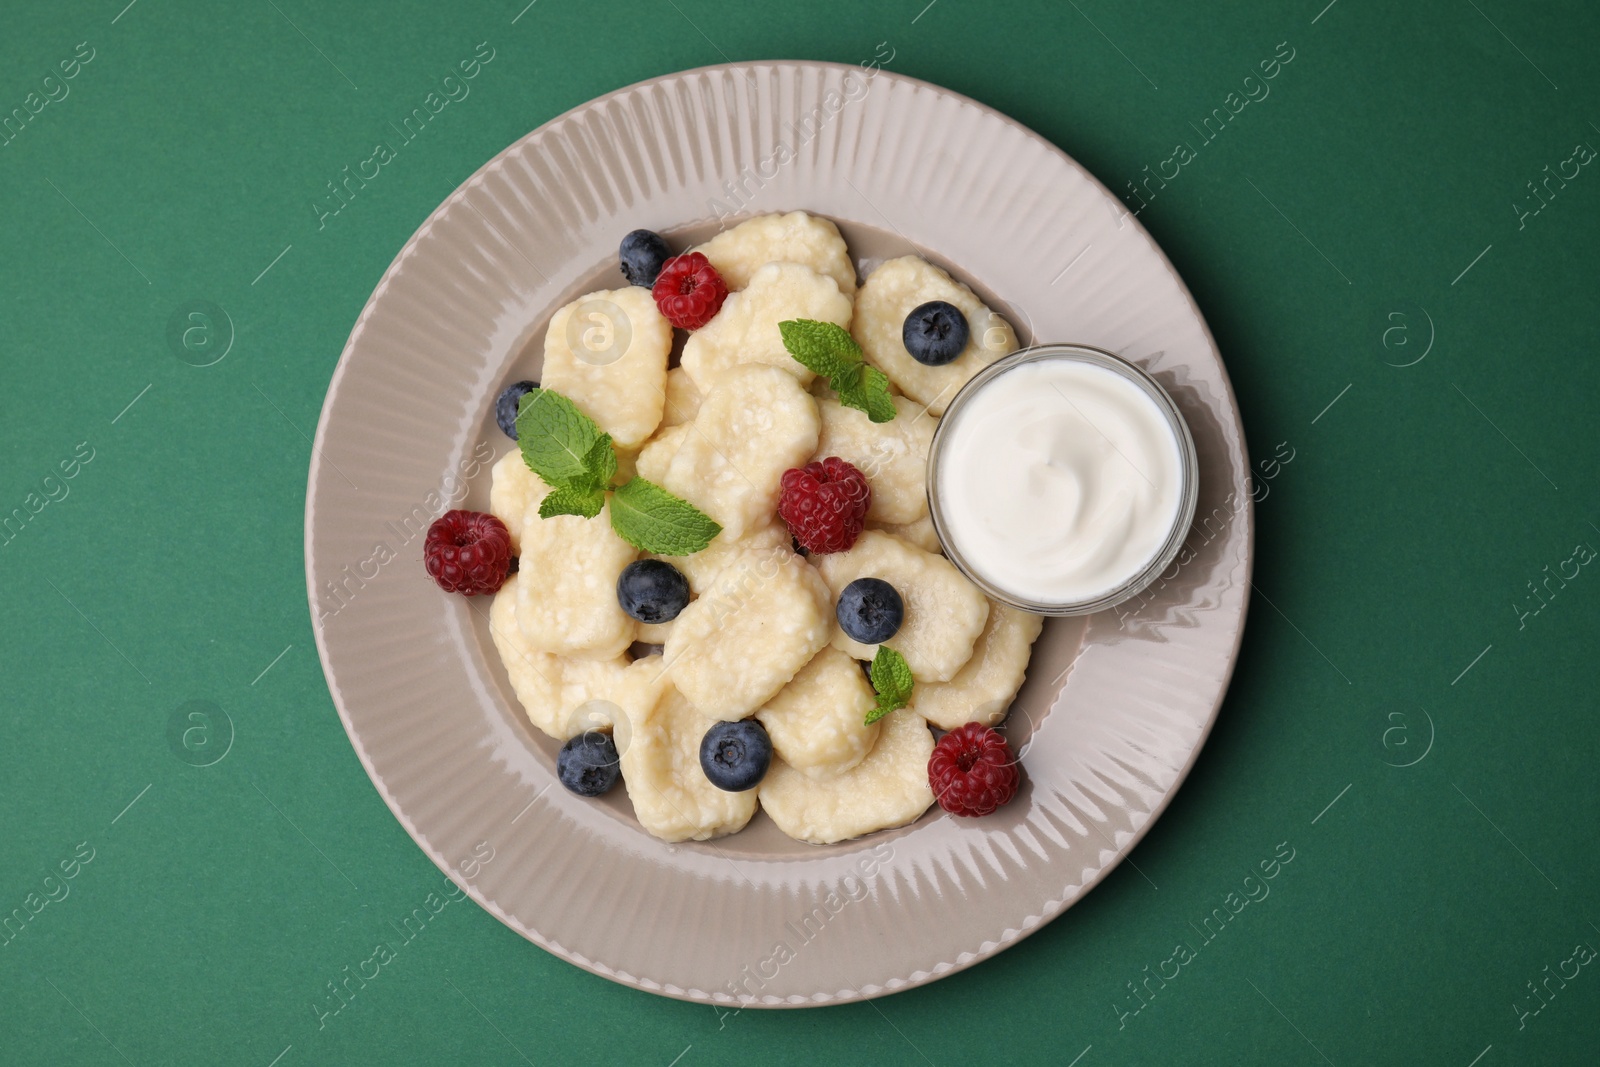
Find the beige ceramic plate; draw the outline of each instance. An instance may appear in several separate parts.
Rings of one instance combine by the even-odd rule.
[[[392,263],[354,328],[325,400],[310,470],[305,534],[309,598],[329,688],[357,753],[391,810],[431,858],[493,915],[547,950],[612,980],[680,998],[771,1007],[862,999],[928,982],[998,952],[1056,916],[1105,876],[1162,811],[1199,752],[1230,676],[1243,624],[1252,542],[1245,448],[1229,381],[1201,315],[1165,257],[1113,196],[1057,148],[990,109],[920,81],[831,64],[777,62],[709,68],[660,78],[597,99],[541,127],[494,158],[435,211]],[[826,848],[790,842],[762,815],[742,833],[716,842],[667,846],[641,831],[620,788],[603,802],[579,800],[554,783],[555,746],[524,721],[486,631],[487,602],[442,595],[422,573],[422,530],[443,507],[487,505],[488,462],[510,448],[489,411],[503,382],[537,374],[543,327],[554,308],[590,289],[620,285],[614,250],[628,229],[654,227],[680,247],[716,231],[719,210],[747,215],[798,208],[838,221],[864,273],[887,257],[917,250],[957,273],[1016,323],[1024,341],[1076,341],[1117,352],[1145,368],[1173,395],[1193,430],[1201,467],[1199,519],[1178,564],[1130,610],[1048,623],[1007,727],[1027,774],[1014,803],[988,819],[958,821],[934,809],[913,826]]]

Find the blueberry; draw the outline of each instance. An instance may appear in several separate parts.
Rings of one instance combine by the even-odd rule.
[[[538,388],[538,381],[522,380],[507,386],[498,397],[495,404],[495,414],[497,423],[504,433],[513,440],[517,440],[516,420],[521,399],[532,390]]]
[[[945,301],[930,301],[915,308],[908,314],[903,324],[902,339],[904,346],[913,359],[925,365],[940,366],[950,363],[958,357],[967,345],[970,334],[968,323],[960,309]]]
[[[769,768],[773,753],[771,742],[764,726],[754,718],[733,722],[717,722],[706,732],[700,747],[700,764],[708,780],[719,789],[732,792],[745,791],[758,785]]]
[[[664,623],[676,618],[690,600],[690,587],[684,575],[674,567],[660,560],[642,559],[629,564],[620,574],[617,583],[617,594],[620,605],[627,615],[644,623]]]
[[[591,730],[573,737],[564,744],[558,756],[557,767],[559,779],[566,788],[579,796],[598,797],[614,787],[620,773],[619,754],[611,734],[595,730]]]
[[[889,640],[899,631],[904,619],[904,606],[901,596],[891,584],[878,578],[860,578],[849,583],[840,594],[836,607],[836,618],[841,628],[848,637],[863,644],[880,644]]]
[[[624,237],[619,248],[620,268],[629,284],[649,288],[653,286],[666,260],[671,258],[671,253],[664,239],[652,231],[641,229],[630,232]]]

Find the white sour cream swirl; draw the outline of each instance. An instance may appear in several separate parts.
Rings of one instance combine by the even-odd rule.
[[[1112,591],[1140,572],[1164,546],[1182,503],[1182,464],[1179,441],[1160,407],[1138,386],[1111,370],[1071,359],[1045,359],[1020,364],[983,383],[960,407],[941,444],[936,491],[946,534],[963,560],[997,588],[1024,600],[1053,606],[1087,602]]]

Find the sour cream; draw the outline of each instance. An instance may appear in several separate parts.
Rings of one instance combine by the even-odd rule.
[[[1023,606],[1060,613],[1103,607],[1143,586],[1138,580],[1170,550],[1193,514],[1192,447],[1181,419],[1157,385],[1113,356],[1071,346],[1052,346],[1056,349],[1021,353],[974,379],[952,405],[940,428],[929,475],[936,527],[953,561],[983,587]]]

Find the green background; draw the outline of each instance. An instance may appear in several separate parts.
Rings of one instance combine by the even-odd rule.
[[[1599,167],[1587,164],[1536,213],[1528,185],[1600,138],[1599,14],[1592,5],[1474,0],[1187,4],[903,2],[739,5],[685,0],[342,4],[105,0],[6,7],[0,43],[0,114],[10,114],[83,41],[94,56],[0,153],[4,449],[0,512],[27,515],[3,540],[0,916],[62,891],[0,949],[0,1064],[677,1063],[1417,1064],[1593,1064],[1600,1048],[1600,966],[1532,991],[1583,943],[1600,948],[1595,754],[1599,568],[1578,562],[1600,544],[1595,441]],[[555,114],[636,79],[734,58],[868,59],[973,96],[1043,133],[1118,191],[1157,165],[1283,41],[1295,58],[1140,214],[1189,284],[1229,364],[1258,468],[1256,592],[1233,684],[1210,742],[1174,804],[1124,865],[1065,916],[999,957],[936,984],[874,1002],[813,1011],[728,1013],[623,989],[544,954],[470,903],[452,904],[322,1030],[311,1004],[443,881],[368,784],[335,715],[314,650],[302,571],[302,512],[311,434],[343,341],[384,268],[431,209],[492,154]],[[483,40],[497,53],[470,90],[321,231],[311,201]],[[1295,859],[1139,1013],[1130,989],[1284,841]],[[175,358],[168,320],[198,299],[221,306],[235,334],[225,359],[201,368]],[[211,733],[174,744],[168,730],[190,701],[212,702]]]

